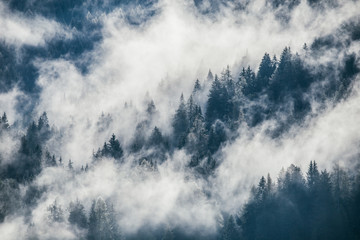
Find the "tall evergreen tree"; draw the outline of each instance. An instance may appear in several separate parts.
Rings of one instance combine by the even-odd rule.
[[[71,172],[74,168],[73,167],[73,161],[72,163],[71,159],[69,159],[68,164],[68,168]]]
[[[155,126],[149,138],[148,143],[149,146],[162,147],[163,147],[164,141],[162,134],[159,128]]]
[[[111,157],[112,157],[117,160],[121,159],[121,158],[123,155],[123,150],[117,138],[116,140],[115,134],[112,134],[112,136],[109,141],[110,153]]]
[[[291,51],[289,47],[285,47],[281,55],[280,61],[272,79],[270,83],[269,90],[269,95],[270,99],[276,102],[277,102],[283,99],[284,95],[285,94],[290,90],[294,88],[294,76],[292,59],[292,55]]]
[[[194,91],[191,93],[195,94],[202,90],[201,85],[199,80],[198,78],[195,82],[193,90]]]
[[[208,143],[208,149],[211,154],[215,153],[219,148],[221,144],[222,143],[226,141],[226,132],[225,125],[220,121],[216,121],[214,125],[210,128],[209,132]]]
[[[180,103],[178,109],[177,109],[172,122],[173,131],[174,143],[176,147],[180,149],[181,148],[186,144],[186,137],[188,133],[188,118],[185,104],[183,94],[182,94],[180,98]]]
[[[61,205],[58,204],[56,200],[55,200],[53,204],[52,204],[48,207],[49,215],[48,217],[51,222],[63,222],[64,220],[64,212],[61,206]]]
[[[209,82],[212,82],[214,79],[214,77],[210,69],[209,70],[207,77],[207,81]]]
[[[309,188],[312,189],[314,188],[318,181],[320,175],[318,169],[317,164],[314,160],[313,162],[311,161],[308,169],[307,176],[307,183]]]
[[[140,151],[145,144],[146,142],[145,132],[148,125],[146,121],[141,121],[143,122],[138,123],[136,127],[133,139],[131,144],[130,147],[131,152],[136,152]]]
[[[215,74],[215,78],[213,82],[211,87],[207,104],[206,115],[206,121],[208,129],[217,119],[227,123],[230,119],[234,119],[234,109],[233,100],[229,94],[227,88],[223,85],[227,82],[221,82]],[[227,76],[226,72],[223,76]],[[224,78],[225,80],[228,78]]]
[[[115,240],[121,237],[119,230],[118,232],[116,221],[114,217],[114,213],[112,207],[109,209],[107,203],[101,198],[99,198],[95,201],[93,201],[90,212],[89,223],[88,240]]]
[[[85,214],[85,210],[83,205],[77,200],[75,203],[71,202],[69,208],[69,215],[68,220],[71,224],[75,225],[80,228],[86,228],[88,227],[88,223],[87,218]]]
[[[155,104],[153,100],[150,100],[147,105],[146,111],[148,115],[152,116],[152,115],[156,113],[156,108]]]
[[[257,189],[256,199],[259,201],[262,201],[265,197],[266,196],[267,184],[264,176],[262,176],[259,182]]]
[[[243,69],[241,73],[238,81],[245,82],[245,84],[242,89],[242,93],[246,96],[250,97],[254,95],[258,92],[257,88],[258,88],[255,76],[255,74],[249,66],[247,69]]]
[[[272,76],[275,70],[275,66],[276,67],[274,63],[271,59],[269,54],[267,53],[265,53],[260,64],[259,69],[256,76],[256,84],[254,90],[256,92],[261,92],[264,88],[268,87],[270,79]]]
[[[273,191],[274,186],[271,178],[269,172],[267,176],[266,187],[266,191],[267,195],[271,195]]]
[[[106,142],[104,142],[103,147],[102,149],[99,148],[98,150],[93,156],[95,160],[104,157],[113,158],[117,161],[121,160],[121,159],[123,155],[123,150],[120,143],[116,138],[115,134],[112,134],[111,138],[110,138],[108,143]]]
[[[1,134],[2,130],[6,130],[10,128],[10,127],[7,117],[6,113],[4,112],[2,117],[0,117],[0,132]]]
[[[238,229],[237,228],[236,224],[232,215],[230,215],[228,219],[226,221],[223,228],[221,238],[219,239],[224,240],[236,240],[240,239],[240,234]]]

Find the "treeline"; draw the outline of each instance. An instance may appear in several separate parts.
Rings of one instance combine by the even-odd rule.
[[[160,240],[181,239],[207,239],[230,240],[279,239],[359,239],[360,233],[359,225],[360,221],[360,177],[359,166],[351,170],[345,169],[335,164],[331,171],[324,170],[320,171],[315,161],[311,161],[305,174],[298,166],[291,165],[285,170],[281,170],[276,180],[272,179],[269,174],[265,177],[261,177],[259,183],[252,187],[250,197],[247,203],[238,205],[239,211],[232,214],[222,213],[223,219],[218,222],[216,234],[211,234],[200,232],[190,232],[179,226],[173,226],[165,223],[156,227],[151,227],[144,226],[134,233],[124,234],[117,222],[121,217],[115,210],[110,200],[105,200],[100,197],[93,200],[90,208],[86,209],[80,201],[70,202],[69,206],[62,206],[55,201],[47,207],[48,224],[65,223],[78,230],[81,239],[95,239],[99,240],[116,239],[156,239]],[[36,239],[36,231],[29,229],[29,236]],[[4,182],[1,182],[0,186],[4,197]]]
[[[293,54],[288,47],[284,48],[279,60],[274,56],[265,53],[261,61],[257,72],[248,67],[241,70],[237,77],[233,77],[229,67],[225,68],[219,76],[209,71],[207,78],[202,82],[195,80],[193,91],[187,99],[181,94],[179,105],[171,118],[172,131],[169,135],[163,134],[162,130],[156,126],[156,117],[157,111],[155,103],[150,98],[147,102],[145,118],[136,125],[135,133],[130,140],[130,144],[125,146],[118,140],[114,134],[93,155],[93,163],[104,157],[115,159],[120,165],[128,154],[136,154],[141,161],[146,160],[151,165],[160,164],[177,149],[183,149],[192,157],[188,165],[207,177],[216,167],[218,162],[213,156],[225,142],[236,139],[239,126],[255,127],[267,120],[275,120],[275,128],[269,129],[268,134],[272,137],[278,137],[295,124],[302,123],[303,119],[312,111],[311,105],[314,100],[319,106],[327,101],[335,101],[346,97],[359,70],[355,56],[351,54],[344,59],[345,63],[339,66],[335,72],[328,73],[308,65],[305,59],[313,57],[318,54],[317,50],[322,44],[318,42],[309,48],[305,44],[301,56],[297,53]],[[11,156],[12,160],[1,169],[0,173],[3,179],[8,178],[14,179],[20,183],[30,181],[38,175],[43,167],[63,165],[61,156],[55,156],[46,149],[46,142],[56,134],[50,127],[46,112],[37,121],[30,123],[25,134],[21,137],[19,150]],[[110,127],[111,115],[101,115],[98,124],[99,132]],[[2,132],[11,132],[12,128],[7,121],[6,114],[1,119]],[[72,161],[68,160],[67,166],[72,169]],[[203,103],[205,95],[209,96]]]
[[[282,169],[276,181],[272,180],[270,176],[262,177],[257,186],[252,187],[251,197],[241,210],[238,215],[232,215],[228,217],[222,230],[222,239],[339,239],[360,239],[360,177],[359,166],[357,166],[355,171],[347,171],[335,164],[331,172],[326,170],[320,171],[315,161],[310,163],[305,176],[299,167],[292,165],[286,170]]]
[[[130,154],[137,157],[133,165],[145,165],[152,171],[157,171],[157,165],[162,163],[177,150],[182,149],[191,157],[187,168],[195,169],[194,173],[206,178],[211,175],[219,163],[215,157],[222,145],[238,137],[238,128],[242,126],[255,127],[268,120],[276,121],[276,127],[268,131],[269,136],[275,138],[286,132],[292,125],[301,123],[311,111],[311,105],[314,98],[320,105],[329,100],[336,101],[345,98],[350,91],[355,77],[359,71],[355,55],[349,55],[344,59],[345,63],[330,72],[312,68],[304,59],[315,54],[321,43],[316,46],[304,47],[302,55],[292,53],[287,46],[283,51],[279,60],[265,53],[256,72],[249,67],[243,68],[235,78],[228,67],[219,75],[214,75],[211,71],[203,82],[196,80],[191,94],[186,98],[182,95],[171,119],[172,132],[166,135],[156,124],[157,109],[154,101],[148,100],[144,120],[138,123],[129,145],[123,145],[114,133],[98,150],[93,152],[92,162],[85,166],[75,167],[70,158],[64,163],[61,156],[56,156],[47,150],[47,142],[59,134],[50,126],[47,114],[43,113],[38,120],[30,123],[22,136],[18,134],[16,127],[10,125],[4,112],[0,120],[0,137],[9,136],[19,142],[11,156],[0,155],[1,166],[0,173],[0,222],[17,211],[21,207],[31,212],[47,188],[40,188],[33,184],[33,180],[47,167],[62,167],[75,174],[84,174],[92,168],[96,168],[98,162],[105,158],[114,160],[120,167]],[[351,212],[358,212],[358,180],[341,170],[334,168],[333,173],[319,172],[315,163],[311,164],[312,177],[304,179],[299,168],[292,166],[281,174],[276,185],[269,179],[262,178],[258,187],[254,188],[252,197],[239,215],[227,217],[222,230],[220,225],[219,235],[210,237],[228,239],[263,239],[267,238],[278,239],[318,239],[344,236],[348,239],[359,237],[354,223],[358,223],[358,218]],[[70,206],[69,218],[65,217],[63,208],[55,203],[49,207],[51,221],[65,221],[85,229],[89,234],[87,239],[118,239],[121,234],[114,222],[115,216],[111,203],[97,199],[89,214],[78,201]],[[150,234],[160,239],[164,236],[169,239],[200,239],[204,235],[188,236],[186,231],[175,226],[164,226],[161,230],[145,229],[133,239],[149,238],[144,236]],[[108,129],[112,120],[110,115],[102,115],[97,125],[100,131]],[[346,176],[347,182],[333,180],[337,175]],[[21,195],[21,186],[28,186],[26,192]],[[208,96],[203,103],[203,95]],[[344,185],[348,184],[344,194]]]
[[[189,165],[196,168],[201,172],[208,174],[216,165],[213,155],[220,148],[222,144],[237,137],[237,130],[241,124],[251,127],[255,127],[267,120],[275,120],[276,123],[274,129],[269,129],[269,135],[275,138],[281,135],[294,125],[302,123],[305,117],[312,112],[312,105],[314,101],[320,106],[327,101],[337,102],[347,96],[352,85],[354,78],[359,71],[354,56],[350,54],[345,60],[345,64],[338,69],[338,74],[327,73],[319,69],[314,70],[304,59],[311,56],[315,52],[317,47],[308,48],[305,43],[302,56],[291,53],[290,48],[286,47],[283,51],[278,61],[275,55],[272,59],[269,54],[265,53],[256,72],[249,67],[243,68],[238,76],[234,78],[228,66],[219,76],[209,71],[207,78],[203,83],[196,79],[193,90],[187,100],[181,95],[179,104],[172,119],[172,132],[170,136],[164,136],[158,127],[154,128],[151,136],[147,139],[146,133],[153,115],[156,111],[156,107],[153,101],[149,101],[147,109],[148,119],[138,123],[129,152],[136,153],[149,147],[161,149],[160,153],[167,152],[171,153],[176,149],[185,149],[192,158]],[[202,110],[200,98],[206,91],[208,98]],[[165,155],[158,153],[159,161]],[[207,94],[207,85],[211,86]]]

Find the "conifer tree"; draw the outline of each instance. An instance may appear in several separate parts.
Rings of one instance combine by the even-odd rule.
[[[224,240],[235,240],[240,239],[240,235],[233,217],[231,214],[228,219],[226,221],[223,228],[221,238],[219,239]]]
[[[47,210],[49,211],[49,215],[48,217],[51,222],[63,222],[64,220],[64,212],[60,205],[58,204],[56,200],[55,199],[54,203],[49,206]]]
[[[260,64],[259,69],[256,76],[256,81],[255,92],[260,92],[265,88],[268,86],[270,79],[272,76],[275,70],[275,66],[268,53],[265,53]]]
[[[6,130],[10,128],[10,125],[9,125],[6,113],[4,112],[2,117],[0,117],[0,134],[2,130]]]
[[[308,169],[307,176],[307,183],[309,188],[312,189],[314,188],[317,183],[319,179],[319,173],[318,169],[317,164],[315,161],[311,161]]]
[[[72,163],[71,159],[69,159],[68,164],[68,168],[69,170],[73,170],[73,161]]]
[[[209,82],[212,82],[214,79],[214,77],[210,69],[209,70],[207,77],[207,81]]]
[[[199,92],[200,90],[201,92],[201,85],[199,80],[198,78],[195,82],[192,94],[195,94]]]
[[[102,198],[99,198],[95,201],[93,201],[90,212],[89,223],[88,240],[115,240],[120,238],[121,236],[117,226],[112,206],[108,207],[108,205]]]
[[[68,220],[71,224],[75,225],[80,228],[86,228],[88,227],[88,223],[87,218],[85,214],[85,210],[83,205],[77,200],[75,203],[71,202],[69,208],[69,216]]]
[[[116,140],[115,134],[112,134],[112,135],[109,141],[109,150],[110,156],[116,159],[117,160],[121,159],[121,158],[123,155],[123,150],[117,138]]]
[[[174,143],[177,148],[182,148],[186,143],[186,137],[188,133],[188,118],[185,104],[183,94],[181,94],[179,107],[177,109],[173,119],[172,125],[173,129]]]
[[[218,119],[224,122],[226,122],[230,119],[232,118],[233,111],[233,107],[232,100],[230,97],[226,88],[220,81],[217,76],[215,74],[215,78],[212,84],[209,95],[207,104],[206,115],[206,120],[207,126],[209,129],[211,125]],[[224,74],[225,76],[228,74]]]
[[[164,140],[161,132],[158,127],[155,126],[152,132],[150,138],[149,136],[148,145],[151,146],[156,146],[160,147],[164,142]]]

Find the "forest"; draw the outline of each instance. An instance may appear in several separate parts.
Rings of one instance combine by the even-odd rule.
[[[20,47],[5,38],[0,38],[0,183],[0,235],[7,239],[85,239],[92,240],[125,239],[217,239],[221,240],[296,239],[360,239],[360,163],[358,117],[360,66],[360,21],[356,16],[340,24],[329,33],[314,37],[300,46],[285,43],[277,54],[271,49],[262,49],[262,57],[235,59],[236,64],[220,59],[206,67],[206,74],[189,79],[180,75],[173,79],[168,71],[152,85],[152,73],[163,69],[156,64],[148,68],[138,66],[138,57],[133,70],[131,64],[122,70],[120,60],[114,68],[104,56],[98,60],[99,51],[106,51],[110,33],[104,30],[106,23],[111,31],[122,31],[112,26],[113,9],[122,9],[120,23],[143,34],[151,19],[166,13],[156,1],[107,1],[103,3],[87,1],[50,1],[43,5],[40,1],[7,0],[0,4],[0,13],[8,10],[24,19],[38,18],[51,20],[54,26],[60,22],[73,32],[71,37],[58,36],[46,41],[45,45],[26,43]],[[318,14],[328,8],[342,8],[333,1],[274,1],[265,1],[275,20],[284,29],[291,23],[292,13],[305,6]],[[251,12],[251,1],[194,1],[191,6],[196,10],[197,18],[213,17],[229,8],[237,14]],[[133,80],[122,85],[116,74],[123,71],[133,72],[130,77],[144,76],[144,82]],[[135,75],[143,70],[144,75]]]

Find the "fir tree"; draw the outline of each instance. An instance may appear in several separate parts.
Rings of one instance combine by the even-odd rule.
[[[201,91],[201,85],[199,80],[197,79],[195,82],[192,94],[195,94]]]
[[[68,220],[71,224],[75,225],[80,228],[86,228],[88,227],[88,223],[87,218],[85,214],[85,210],[83,205],[77,200],[75,203],[71,202],[69,208],[69,216]]]
[[[2,130],[6,130],[10,128],[10,125],[9,125],[6,113],[4,112],[2,117],[0,117],[0,134]]]
[[[186,141],[186,137],[188,132],[188,118],[185,104],[183,94],[182,94],[180,98],[180,103],[178,109],[177,109],[172,123],[173,129],[174,143],[177,148],[181,148],[185,145]]]
[[[57,202],[55,199],[54,203],[49,206],[47,210],[49,211],[49,215],[48,217],[51,222],[63,222],[64,220],[64,212],[61,207]]]

